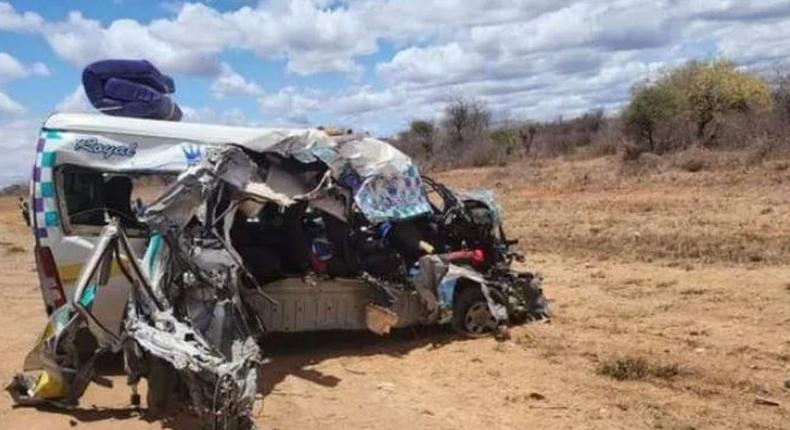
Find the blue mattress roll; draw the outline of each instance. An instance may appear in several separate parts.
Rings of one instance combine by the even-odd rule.
[[[145,60],[103,60],[91,64],[84,69],[82,79],[86,94],[93,106],[108,115],[179,121],[182,113],[179,107],[166,95],[175,92],[175,86],[172,78],[159,72],[151,63]]]

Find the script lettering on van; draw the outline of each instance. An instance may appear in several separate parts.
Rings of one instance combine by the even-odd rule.
[[[98,154],[102,155],[104,159],[109,159],[113,157],[130,158],[136,155],[138,143],[124,144],[111,144],[99,142],[97,138],[93,137],[89,138],[78,138],[74,144],[74,150],[86,152],[93,154]]]

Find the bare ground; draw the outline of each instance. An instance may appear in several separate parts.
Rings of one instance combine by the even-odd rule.
[[[554,429],[790,429],[790,392],[781,386],[790,376],[790,174],[785,163],[688,173],[674,169],[622,171],[615,159],[570,162],[536,161],[507,167],[447,172],[441,178],[460,187],[487,186],[498,190],[510,231],[529,255],[529,267],[542,271],[555,316],[552,323],[513,328],[511,341],[497,342],[492,339],[463,340],[441,329],[406,330],[384,340],[365,334],[329,334],[272,339],[265,347],[272,361],[261,368],[261,400],[256,407],[256,419],[263,429],[323,429],[346,428],[395,429],[518,429],[535,427]],[[45,323],[31,255],[31,240],[9,198],[0,202],[0,381],[9,381]],[[123,378],[115,376],[116,388],[91,387],[78,410],[59,411],[13,408],[8,397],[0,394],[0,429],[113,428],[119,430],[158,428],[195,429],[188,419],[154,421],[130,407]],[[779,407],[755,403],[757,396],[778,401]]]

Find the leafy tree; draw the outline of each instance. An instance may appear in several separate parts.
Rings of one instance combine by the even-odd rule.
[[[639,145],[646,146],[651,151],[666,149],[664,134],[671,135],[677,132],[678,125],[684,122],[694,127],[694,137],[703,143],[709,143],[715,140],[717,119],[728,113],[746,113],[771,109],[772,103],[771,93],[767,84],[757,75],[739,70],[734,63],[726,60],[716,60],[707,62],[693,61],[669,72],[653,83],[641,86],[633,92],[631,100],[624,113],[626,129],[636,140]]]
[[[647,143],[647,150],[654,153],[657,149],[656,134],[660,127],[666,122],[680,113],[684,103],[682,94],[670,85],[654,85],[646,86],[635,91],[627,108],[624,113],[624,122],[627,131],[637,139],[638,143]]]
[[[491,140],[496,146],[504,150],[507,155],[512,154],[518,146],[517,130],[510,128],[504,127],[496,130],[491,133]]]
[[[411,120],[410,127],[410,131],[415,134],[424,136],[433,134],[434,130],[434,124],[428,121],[419,119]]]
[[[435,136],[435,127],[433,123],[425,120],[415,119],[410,123],[409,132],[418,143],[426,156],[431,156],[433,152]]]
[[[744,113],[752,111],[767,110],[771,108],[771,95],[767,84],[758,76],[737,70],[734,63],[725,60],[721,60],[697,66],[690,80],[690,85],[686,92],[690,108],[696,122],[697,138],[701,139],[705,136],[707,128],[718,114],[733,111]]]

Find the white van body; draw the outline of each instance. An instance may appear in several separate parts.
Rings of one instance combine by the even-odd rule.
[[[96,244],[102,228],[110,216],[101,209],[113,190],[102,190],[103,178],[119,175],[147,178],[174,177],[199,161],[209,148],[230,143],[262,151],[290,137],[304,138],[324,133],[314,129],[268,129],[115,117],[102,115],[57,113],[46,119],[39,136],[31,184],[31,220],[36,242],[35,251],[43,300],[48,313],[72,298],[77,277]],[[290,278],[267,285],[266,291],[277,301],[277,305],[261,301],[260,310],[270,332],[365,328],[365,305],[370,302],[370,289],[357,279],[337,279],[315,283],[301,278]],[[119,329],[129,294],[128,281],[120,274],[116,263],[111,270],[111,283],[97,299],[93,311],[110,326]],[[398,327],[418,323],[422,307],[414,293],[397,304]],[[137,236],[131,227],[127,233],[136,254],[143,255],[148,239],[142,232]],[[143,181],[142,190],[134,190],[140,198],[157,197],[158,193]]]

